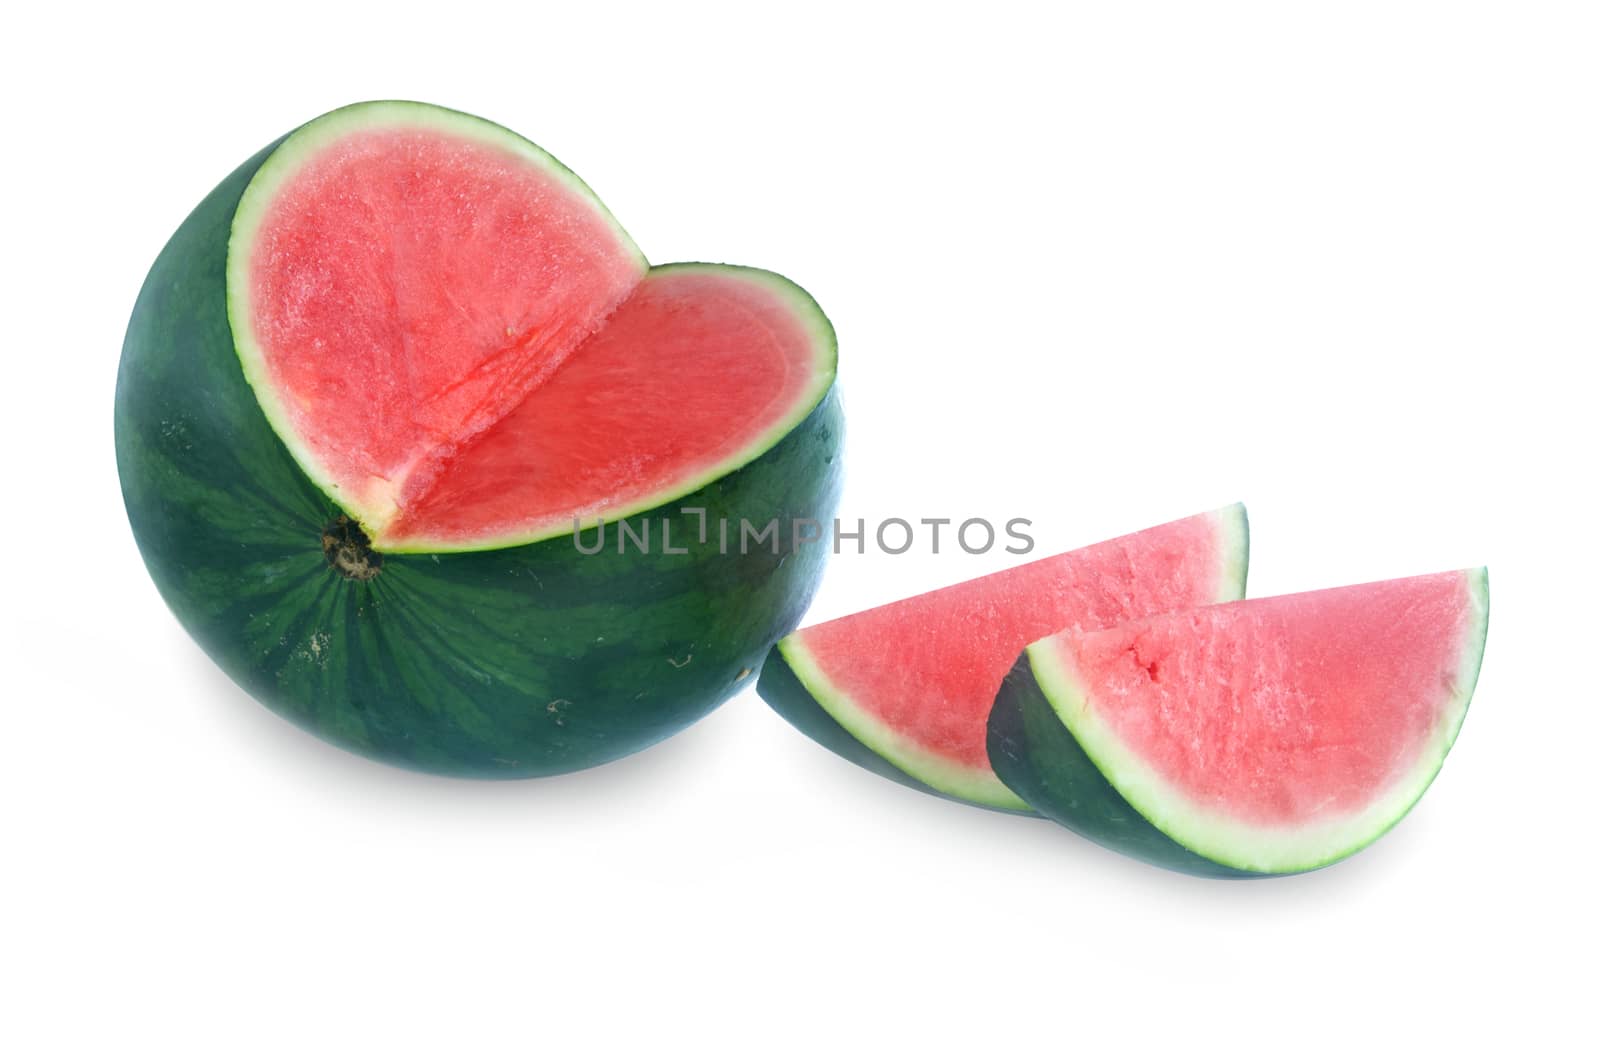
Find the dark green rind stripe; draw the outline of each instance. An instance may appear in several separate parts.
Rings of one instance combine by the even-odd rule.
[[[1198,855],[1175,842],[1136,811],[1105,778],[1058,717],[1034,677],[1025,651],[1003,682],[989,720],[987,746],[992,767],[1003,782],[1038,811],[1080,835],[1116,851],[1151,864],[1197,876],[1217,878],[1256,878],[1276,876],[1233,868]]]
[[[404,766],[442,773],[492,777],[548,775],[592,766],[644,748],[698,719],[746,683],[773,642],[796,625],[820,579],[827,544],[796,542],[793,519],[831,520],[837,504],[842,417],[832,390],[795,430],[757,460],[692,494],[629,521],[651,525],[653,551],[617,553],[613,527],[601,555],[579,555],[570,536],[482,553],[390,555],[371,581],[349,581],[327,565],[320,535],[340,511],[307,479],[268,424],[243,376],[225,314],[224,272],[229,226],[243,189],[276,143],[240,167],[196,209],[157,259],[135,306],[123,351],[114,410],[117,457],[130,524],[154,581],[180,622],[215,661],[248,692],[288,719],[353,751]],[[719,554],[718,520],[760,525],[779,519],[777,550],[765,542],[745,554]],[[701,518],[690,509],[703,506],[711,535],[698,543]],[[659,549],[663,520],[669,526],[674,555]]]
[[[986,810],[1031,817],[1037,814],[1027,810],[1002,808],[958,798],[932,787],[897,767],[857,739],[815,700],[789,665],[778,646],[774,646],[763,664],[757,688],[759,694],[775,711],[807,737],[850,762],[882,777],[927,794]]]

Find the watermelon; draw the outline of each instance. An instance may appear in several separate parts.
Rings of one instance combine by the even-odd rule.
[[[1236,504],[799,630],[780,641],[766,659],[757,688],[762,697],[801,732],[854,763],[912,788],[983,807],[1028,814],[1029,804],[991,771],[986,750],[986,723],[1000,683],[1025,644],[1064,627],[1105,628],[1135,616],[1238,598],[1244,593],[1248,556],[1248,529],[1244,507]]]
[[[1028,645],[1001,687],[989,724],[988,749],[997,775],[1039,812],[1110,848],[1167,868],[1214,877],[1278,875],[1320,868],[1352,854],[1385,833],[1416,803],[1438,772],[1462,725],[1480,667],[1488,621],[1487,574],[1477,569],[1209,606],[1133,620],[1099,632],[1063,631]]]
[[[123,348],[115,404],[116,453],[129,522],[155,584],[182,625],[234,680],[274,710],[342,747],[416,769],[475,776],[536,776],[584,768],[636,751],[690,724],[747,682],[773,641],[796,624],[819,580],[826,548],[802,521],[829,521],[837,501],[842,420],[833,388],[836,338],[817,304],[793,282],[760,270],[697,263],[652,267],[584,183],[529,141],[474,116],[421,104],[378,101],[333,111],[274,142],[227,177],[184,222],[155,262],[135,305]],[[762,535],[747,549],[737,533],[747,525]]]

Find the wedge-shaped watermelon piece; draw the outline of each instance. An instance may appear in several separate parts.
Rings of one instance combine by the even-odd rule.
[[[641,749],[697,719],[751,678],[772,642],[796,624],[819,578],[827,547],[793,530],[799,518],[827,524],[837,500],[841,415],[833,393],[835,335],[816,303],[796,285],[765,270],[693,264],[650,267],[625,231],[579,179],[530,141],[483,119],[423,104],[378,101],[340,109],[303,125],[242,164],[185,221],[152,267],[129,322],[116,393],[116,455],[131,527],[157,587],[186,629],[236,682],[275,710],[333,742],[390,762],[450,774],[527,777],[584,768]],[[766,535],[758,547],[738,548],[745,522]]]
[[[915,789],[986,807],[1026,813],[1028,805],[993,773],[985,749],[985,724],[1001,681],[1025,644],[1063,627],[1091,629],[1113,625],[1135,616],[1239,598],[1244,593],[1248,556],[1248,527],[1243,505],[1233,505],[803,629],[782,640],[768,656],[757,687],[762,697],[802,732],[852,762]]]
[[[1487,571],[1476,569],[1211,606],[1136,620],[1095,632],[1065,631],[1030,644],[1006,678],[989,722],[989,755],[999,778],[1043,814],[1115,850],[1176,870],[1217,877],[1286,874],[1319,868],[1360,850],[1392,827],[1417,801],[1436,775],[1462,724],[1480,667],[1488,620]]]

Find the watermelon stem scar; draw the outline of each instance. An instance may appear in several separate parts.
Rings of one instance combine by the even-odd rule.
[[[382,570],[384,556],[372,549],[370,539],[358,523],[341,514],[324,529],[321,536],[322,549],[331,567],[347,579],[364,581],[375,578]]]

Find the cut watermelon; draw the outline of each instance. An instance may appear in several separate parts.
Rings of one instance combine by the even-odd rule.
[[[989,725],[989,754],[999,777],[1038,810],[1089,838],[1152,863],[1201,875],[1285,874],[1322,867],[1361,849],[1393,826],[1421,796],[1437,773],[1463,722],[1482,659],[1488,616],[1487,573],[1478,569],[1212,606],[1127,622],[1110,630],[1060,633],[1030,644],[1003,684]]]
[[[264,412],[306,473],[387,552],[441,551],[521,544],[650,508],[701,486],[764,452],[815,407],[832,380],[832,336],[807,295],[775,274],[717,266],[677,265],[650,271],[635,245],[582,183],[534,145],[494,125],[434,107],[385,102],[346,108],[296,131],[256,171],[233,216],[228,261],[228,305],[240,361]]]
[[[1001,681],[1024,645],[1064,626],[1090,629],[1114,625],[1131,617],[1238,598],[1244,593],[1248,554],[1248,531],[1244,508],[1237,504],[800,630],[781,641],[768,656],[758,686],[763,698],[805,734],[853,762],[903,784],[968,803],[1012,811],[1029,807],[991,771],[985,747],[985,724]]]
[[[535,775],[583,768],[641,748],[696,719],[746,681],[774,640],[794,625],[818,581],[826,547],[793,530],[796,518],[828,522],[837,499],[840,414],[833,393],[835,336],[815,302],[792,282],[760,270],[692,263],[652,268],[584,183],[531,143],[490,122],[425,104],[360,103],[314,120],[247,161],[194,211],[153,266],[129,324],[117,386],[117,460],[132,528],[156,584],[185,627],[234,679],[274,709],[341,745],[417,768],[474,775]],[[748,553],[722,550],[717,529],[777,520],[779,536]],[[573,542],[578,527],[611,533],[605,550],[590,557]],[[631,549],[618,542],[617,519],[631,517]]]

